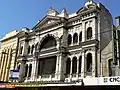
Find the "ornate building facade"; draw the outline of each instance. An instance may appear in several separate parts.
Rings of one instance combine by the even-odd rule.
[[[30,30],[27,28],[23,28],[21,32],[18,35],[19,42],[18,45],[18,52],[16,66],[20,71],[20,81],[23,82],[35,82],[39,81],[50,82],[62,81],[67,82],[76,81],[79,79],[90,77],[109,76],[109,71],[108,60],[106,60],[110,57],[104,58],[101,53],[104,53],[104,48],[109,44],[112,39],[112,26],[113,24],[111,15],[109,11],[100,3],[96,3],[91,0],[90,0],[85,3],[83,7],[82,7],[76,12],[71,14],[67,14],[66,9],[63,9],[61,13],[58,13],[55,9],[51,8],[50,9],[47,13],[45,17],[41,20]],[[100,63],[104,61],[104,64]],[[106,68],[101,68],[104,67]]]
[[[8,82],[9,70],[14,70],[15,68],[15,64],[17,57],[17,50],[18,46],[17,48],[18,42],[17,34],[20,33],[16,30],[11,32],[10,32],[4,36],[1,40],[1,44],[0,55],[0,81]]]

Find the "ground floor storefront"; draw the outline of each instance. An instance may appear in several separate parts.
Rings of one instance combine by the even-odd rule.
[[[108,90],[119,90],[120,86],[66,86],[62,87],[23,87],[9,88],[1,88],[0,90],[105,90],[103,89]]]

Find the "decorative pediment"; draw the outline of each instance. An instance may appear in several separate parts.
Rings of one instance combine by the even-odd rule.
[[[87,1],[84,6],[77,11],[77,13],[80,13],[91,9],[97,6],[98,5],[94,2],[92,1],[94,0],[87,0]]]
[[[41,27],[46,27],[46,26],[54,24],[60,21],[61,19],[61,17],[55,16],[46,15],[42,20],[37,23],[37,25],[33,28],[37,27],[36,28],[38,27],[43,28]]]

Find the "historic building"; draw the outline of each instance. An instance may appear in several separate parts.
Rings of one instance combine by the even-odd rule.
[[[61,81],[66,82],[76,81],[80,79],[90,77],[109,76],[109,63],[108,59],[112,57],[104,57],[105,55],[106,54],[102,55],[102,53],[107,52],[103,49],[109,44],[112,39],[112,26],[113,24],[111,15],[109,11],[100,3],[96,3],[91,0],[90,0],[85,3],[83,7],[82,7],[76,12],[71,14],[67,14],[66,9],[64,9],[59,13],[54,9],[52,8],[48,11],[45,17],[41,20],[39,20],[37,24],[30,30],[27,28],[23,28],[21,32],[18,35],[19,40],[18,47],[18,51],[16,69],[17,67],[20,71],[20,81],[23,82],[57,82]],[[108,54],[111,51],[107,51]]]
[[[9,70],[11,70],[15,69],[15,64],[17,55],[18,41],[17,34],[20,32],[16,30],[11,32],[10,32],[4,36],[1,40],[1,44],[0,55],[0,81],[8,82]]]

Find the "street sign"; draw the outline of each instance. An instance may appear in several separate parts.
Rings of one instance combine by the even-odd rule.
[[[20,70],[10,70],[9,73],[9,80],[18,80],[19,78],[19,74],[20,76],[19,71]]]

